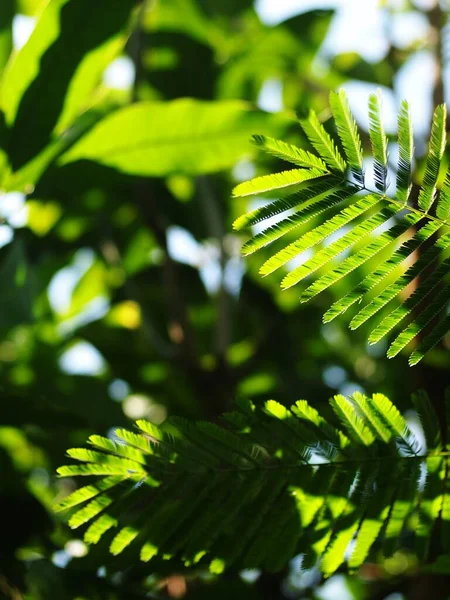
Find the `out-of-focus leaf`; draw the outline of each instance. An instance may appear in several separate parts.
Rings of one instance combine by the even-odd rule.
[[[147,176],[165,176],[173,173],[198,174],[213,172],[232,167],[239,158],[252,152],[249,137],[254,130],[269,132],[280,130],[287,122],[285,115],[275,115],[251,109],[248,104],[239,101],[219,102],[203,102],[190,99],[182,99],[171,102],[161,103],[144,102],[123,109],[104,119],[66,153],[61,158],[62,164],[84,159],[89,159],[131,174]]]
[[[342,81],[346,79],[353,79],[375,83],[379,85],[384,85],[388,87],[392,87],[394,73],[391,65],[387,60],[376,64],[372,64],[366,61],[358,54],[354,52],[348,52],[337,55],[333,59],[330,65],[335,76],[339,75],[343,76]]]
[[[23,244],[19,241],[14,241],[5,257],[0,262],[0,280],[1,284],[0,293],[0,328],[10,328],[16,325],[27,322],[31,322],[33,318],[33,285],[31,272],[25,254]]]
[[[18,13],[23,14],[29,16],[35,16],[45,3],[47,0],[16,0],[17,10]]]
[[[161,0],[150,6],[145,14],[144,21],[144,28],[150,31],[176,31],[185,33],[204,43],[210,39],[211,24],[201,10],[195,0]]]
[[[13,171],[11,167],[8,163],[6,152],[3,153],[3,164],[2,161],[2,154],[0,150],[0,188],[6,192],[15,191],[22,191],[28,194],[34,187],[36,183],[56,157],[64,152],[70,145],[87,131],[100,119],[111,110],[114,110],[114,105],[103,105],[98,110],[96,106],[81,115],[64,135],[57,136],[40,152],[17,170]],[[2,137],[0,132],[0,142]]]
[[[305,12],[289,19],[283,22],[283,26],[287,27],[300,41],[302,45],[316,53],[323,41],[327,33],[334,11],[317,9]]]
[[[12,49],[12,20],[14,15],[15,5],[14,0],[3,0],[0,4],[0,72],[1,72],[8,59]]]
[[[208,0],[198,0],[198,3],[208,16],[213,17],[218,16],[231,18],[230,17],[235,18],[237,14],[252,7],[253,1],[251,0],[215,0],[213,3]]]
[[[8,65],[1,89],[0,105],[5,113],[6,123],[11,129],[8,152],[14,171],[33,158],[50,142],[52,130],[66,126],[77,114],[91,104],[93,91],[103,71],[125,42],[124,32],[132,10],[136,5],[136,0],[98,0],[93,3],[89,0],[50,0],[45,7],[29,40]]]
[[[64,582],[63,571],[48,561],[43,559],[31,561],[27,576],[28,584],[35,600],[46,600],[47,598],[54,597],[60,600],[68,600],[72,596],[66,588]]]

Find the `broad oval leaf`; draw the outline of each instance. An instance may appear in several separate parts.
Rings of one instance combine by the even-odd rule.
[[[130,174],[145,176],[164,176],[173,173],[183,173],[193,175],[215,172],[233,166],[238,159],[252,152],[253,146],[249,141],[250,134],[256,130],[269,134],[279,131],[287,122],[284,115],[275,115],[252,109],[247,103],[239,101],[225,101],[209,102],[190,99],[181,99],[169,102],[142,102],[122,109],[104,119],[60,158],[62,164],[84,159],[92,160]]]

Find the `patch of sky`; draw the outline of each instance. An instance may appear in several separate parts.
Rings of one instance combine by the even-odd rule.
[[[73,259],[72,264],[58,271],[53,277],[48,287],[48,296],[51,307],[55,312],[60,314],[65,312],[69,309],[73,292],[78,282],[92,265],[94,261],[94,253],[92,249],[88,248],[82,248],[77,251]]]
[[[382,98],[381,103],[381,110],[382,118],[386,133],[395,133],[397,124],[397,111],[396,100],[391,90],[385,87],[369,83],[351,80],[343,84],[342,87],[346,91],[350,107],[358,124],[368,132],[369,126],[369,117],[368,104],[370,95],[380,90]]]
[[[399,70],[395,78],[394,85],[398,98],[407,100],[410,106],[411,118],[416,139],[417,150],[422,153],[425,149],[424,136],[428,136],[431,117],[432,107],[432,101],[431,92],[435,69],[434,57],[430,51],[426,50],[422,50],[413,54]],[[420,85],[416,85],[419,80]]]
[[[239,295],[241,289],[242,281],[245,271],[245,262],[238,256],[232,256],[227,262],[223,273],[224,285],[225,288],[231,296],[236,297]]]
[[[103,357],[97,349],[91,344],[81,340],[72,346],[62,354],[59,360],[59,366],[61,370],[67,374],[74,375],[82,375],[95,376],[100,375],[106,370],[106,363]]]
[[[19,228],[25,226],[27,222],[28,214],[25,202],[25,194],[18,192],[10,192],[8,193],[0,194],[0,217],[3,217],[12,228]]]
[[[124,56],[120,56],[111,63],[106,70],[103,77],[103,81],[109,88],[123,90],[128,90],[133,86],[135,79],[135,68],[132,60],[128,57]]]
[[[425,38],[428,34],[428,29],[429,27],[427,19],[424,14],[415,11],[397,13],[391,16],[390,31],[391,38],[394,45],[399,48],[408,48],[412,42]]]
[[[108,388],[108,392],[111,398],[112,399],[118,402],[122,401],[128,396],[130,392],[130,388],[129,384],[125,381],[121,379],[114,379],[111,383]]]
[[[363,387],[355,382],[351,381],[345,381],[339,388],[338,393],[346,397],[350,396],[356,392],[361,392],[359,393],[365,394],[365,391]]]
[[[34,29],[36,23],[36,19],[34,17],[21,14],[17,14],[13,20],[13,44],[15,49],[19,50],[25,45]]]
[[[316,597],[320,600],[353,600],[354,596],[348,586],[347,581],[344,575],[335,575],[326,581],[316,592]]]
[[[189,265],[199,270],[200,277],[208,293],[213,294],[217,293],[222,283],[231,295],[238,296],[245,267],[238,253],[233,252],[233,256],[227,260],[223,273],[220,263],[220,249],[217,240],[207,240],[201,244],[195,240],[191,233],[180,227],[174,226],[169,228],[167,241],[169,254],[173,260]]]
[[[312,249],[308,249],[296,256],[292,259],[285,265],[285,269],[289,272],[302,265],[306,262],[311,258],[312,258],[314,253]]]
[[[263,110],[269,112],[280,112],[283,108],[283,91],[281,81],[272,78],[265,81],[258,96],[257,105]]]
[[[342,367],[335,365],[330,365],[323,370],[322,377],[326,385],[333,389],[337,389],[341,387],[345,383],[347,379],[347,375],[346,371]]]

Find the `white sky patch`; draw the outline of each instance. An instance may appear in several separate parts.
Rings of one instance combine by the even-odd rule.
[[[355,393],[356,392],[360,392],[361,394],[365,394],[365,391],[363,387],[356,383],[352,381],[346,381],[339,389],[339,394],[344,395],[342,396],[348,397]]]
[[[306,262],[311,258],[312,258],[314,254],[313,249],[309,248],[292,258],[286,265],[286,268],[289,272],[302,265]]]
[[[48,296],[50,304],[53,310],[58,313],[63,313],[69,309],[72,295],[76,285],[80,279],[92,265],[94,260],[94,254],[92,250],[88,248],[83,248],[78,250],[74,257],[73,264],[63,268],[54,275],[48,287]]]
[[[225,267],[224,273],[223,275],[225,288],[232,296],[237,297],[241,289],[242,281],[245,271],[245,262],[238,256],[230,258]]]
[[[350,107],[358,124],[368,132],[369,126],[369,117],[368,104],[370,95],[380,90],[381,94],[381,114],[386,133],[395,133],[397,125],[397,109],[395,97],[390,89],[379,85],[352,80],[343,84],[342,88],[346,91]]]
[[[411,117],[415,135],[421,137],[428,135],[431,117],[432,104],[431,91],[435,68],[434,58],[431,52],[425,50],[416,53],[405,63],[396,76],[395,81],[395,87],[398,97],[402,99],[406,99],[410,105]],[[420,81],[420,85],[416,84]]]
[[[254,163],[247,159],[242,159],[234,166],[232,171],[233,177],[236,181],[246,181],[255,177],[256,173],[256,169]]]
[[[59,360],[59,365],[62,371],[71,375],[89,375],[94,376],[102,374],[106,367],[106,363],[103,357],[97,349],[91,344],[84,341],[80,341],[64,352]]]
[[[282,83],[276,79],[267,79],[264,83],[259,94],[257,105],[263,110],[269,112],[279,112],[283,110]]]
[[[172,226],[168,228],[167,235],[168,252],[171,258],[176,261],[193,266],[197,266],[200,262],[201,250],[201,246],[187,230],[177,226]]]
[[[263,23],[270,25],[275,25],[300,13],[319,8],[327,9],[332,8],[342,3],[338,0],[277,0],[275,3],[274,0],[256,0],[256,9]]]
[[[52,563],[56,566],[60,568],[65,568],[70,561],[72,557],[65,551],[64,550],[60,550],[53,553],[52,558]]]
[[[335,5],[339,8],[329,30],[322,50],[324,54],[333,55],[349,52],[357,52],[369,62],[377,62],[383,58],[388,50],[388,41],[385,35],[387,13],[379,8],[379,0],[342,0]]]
[[[103,81],[109,88],[125,90],[130,89],[134,83],[135,79],[135,68],[131,59],[125,56],[121,56],[116,59],[109,65],[104,74]]]
[[[337,365],[330,365],[323,370],[322,377],[326,385],[332,388],[337,389],[344,384],[347,379],[347,374],[345,370],[341,367]]]
[[[347,585],[345,577],[342,575],[335,575],[326,581],[323,586],[321,586],[319,590],[315,592],[317,597],[321,600],[353,600],[354,597]]]
[[[222,278],[222,274],[219,262],[218,260],[212,260],[205,263],[200,269],[200,276],[204,285],[209,294],[214,294],[218,291],[221,284]]]
[[[268,25],[275,25],[289,18],[307,11],[317,9],[338,9],[324,44],[324,53],[333,55],[341,53],[354,51],[359,53],[369,61],[376,61],[381,59],[386,53],[388,45],[384,35],[385,15],[379,8],[379,0],[347,0],[276,0],[257,0],[256,9],[262,21]],[[354,27],[357,21],[358,26]]]
[[[34,29],[36,24],[36,20],[34,17],[21,14],[17,14],[13,20],[13,44],[15,49],[18,50],[22,48],[25,45]]]
[[[130,393],[130,388],[129,384],[125,381],[121,379],[116,379],[111,382],[108,388],[108,392],[111,398],[116,401],[119,402],[123,401]]]
[[[28,212],[25,200],[25,194],[18,192],[10,192],[8,193],[0,194],[0,217],[3,217],[11,227],[16,228],[24,227],[27,223],[28,219]]]
[[[424,15],[416,11],[411,11],[392,15],[391,20],[391,37],[396,47],[402,48],[406,48],[414,41],[424,38],[428,35],[428,27],[429,27],[427,19]]]

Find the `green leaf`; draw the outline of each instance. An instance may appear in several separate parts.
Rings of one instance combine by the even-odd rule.
[[[412,164],[414,149],[413,131],[411,122],[409,106],[406,101],[402,101],[398,117],[398,135],[399,155],[397,171],[396,190],[396,196],[401,203],[406,204],[408,199],[411,187],[411,180]]]
[[[326,239],[331,235],[378,204],[380,199],[376,196],[368,196],[357,201],[321,225],[306,233],[297,240],[278,252],[263,264],[259,273],[266,275],[276,270],[301,253]],[[334,196],[342,201],[353,196],[354,190],[350,189],[336,192]],[[289,287],[295,283],[295,271],[293,275],[290,274],[284,279],[282,284],[284,288]]]
[[[335,268],[319,278],[304,291],[300,299],[303,303],[308,300],[342,279],[359,267],[375,258],[398,237],[405,233],[414,223],[420,220],[420,216],[410,214],[405,216],[398,225],[378,236],[365,246],[347,258]],[[347,295],[341,300],[335,302],[326,312],[323,319],[325,323],[329,322],[335,318],[348,308],[347,303]]]
[[[313,110],[310,110],[307,118],[300,118],[299,120],[302,127],[309,140],[312,145],[330,168],[335,171],[344,173],[346,170],[346,164],[339,152],[334,142],[326,131]]]
[[[13,45],[12,30],[12,24],[15,11],[15,0],[2,0],[0,7],[0,74],[5,66],[11,53]]]
[[[356,443],[365,446],[371,446],[375,440],[370,428],[365,425],[363,418],[359,417],[355,410],[353,405],[343,395],[336,395],[331,399],[330,403],[337,416],[343,424],[352,440]]]
[[[447,303],[450,299],[450,285],[446,285],[422,311],[414,317],[413,321],[397,336],[390,346],[387,354],[390,359],[395,356],[402,350],[425,328]],[[441,337],[436,337],[435,333],[432,338],[428,336],[427,344],[435,340],[428,349],[435,345],[447,331],[448,324],[448,320],[441,321],[442,327],[438,331],[442,333]],[[414,365],[425,355],[419,348],[414,356]]]
[[[448,220],[450,213],[450,166],[447,170],[444,182],[440,191],[439,198],[437,204],[436,210],[436,214],[438,218],[444,221]]]
[[[70,526],[77,527],[90,522],[84,538],[88,544],[97,543],[105,533],[115,528],[109,551],[115,555],[134,547],[146,563],[156,557],[180,559],[188,568],[200,563],[217,572],[229,567],[280,570],[301,550],[305,555],[303,567],[318,565],[324,574],[331,575],[345,561],[351,569],[358,568],[376,546],[388,556],[416,531],[416,548],[420,555],[425,556],[433,527],[439,518],[441,505],[445,519],[448,511],[447,486],[449,458],[436,447],[420,457],[416,451],[417,442],[397,408],[384,396],[376,393],[371,399],[357,393],[350,400],[338,395],[330,401],[338,418],[328,420],[302,399],[289,409],[271,399],[259,408],[242,402],[223,427],[211,422],[190,422],[172,417],[166,426],[174,433],[173,439],[144,421],[139,423],[140,434],[119,430],[123,444],[117,445],[106,438],[90,436],[98,450],[71,449],[70,455],[84,462],[78,469],[63,467],[58,470],[62,476],[84,475],[99,476],[98,481],[80,489],[58,503],[57,510],[80,507],[70,518]],[[430,408],[422,397],[421,409],[431,436],[435,436]],[[424,469],[427,473],[424,492],[419,491],[418,484]],[[104,477],[106,467],[122,471],[114,477]],[[349,438],[334,426],[339,419],[349,433]],[[166,445],[170,445],[170,454],[150,452]],[[349,558],[346,551],[354,537],[357,542]],[[129,459],[137,451],[144,464]],[[411,514],[417,515],[418,527],[410,520]]]
[[[447,113],[445,105],[439,105],[434,112],[432,123],[431,133],[422,185],[418,199],[418,205],[423,211],[428,212],[433,203],[436,190],[436,184],[439,173],[440,164],[445,149],[446,141],[446,121]]]
[[[425,438],[428,453],[434,451],[438,452],[442,450],[442,443],[439,419],[435,410],[427,394],[424,390],[420,390],[412,395],[413,402],[421,423]]]
[[[257,208],[242,216],[233,223],[233,227],[239,231],[252,226],[290,210],[296,207],[296,212],[303,213],[310,208],[313,210],[319,203],[320,198],[323,198],[323,194],[339,186],[340,181],[331,177],[321,178],[308,183],[294,194],[275,200]],[[326,210],[329,206],[328,202],[322,203],[321,201],[322,210]]]
[[[0,89],[0,106],[4,111],[7,124],[10,128],[8,153],[14,172],[37,156],[52,139],[52,132],[67,126],[79,112],[91,105],[93,97],[92,92],[98,83],[105,68],[121,49],[126,39],[124,32],[132,12],[136,5],[136,0],[99,0],[93,3],[88,0],[49,0],[41,14],[29,40],[8,65]]]
[[[356,329],[378,314],[384,312],[381,322],[369,334],[369,343],[378,342],[396,326],[401,331],[388,350],[388,357],[395,356],[416,337],[448,303],[447,285],[445,281],[449,240],[446,221],[450,213],[450,170],[446,174],[436,207],[436,215],[429,214],[436,192],[445,145],[446,110],[444,105],[437,107],[434,115],[423,181],[417,203],[408,203],[410,193],[413,156],[413,136],[408,105],[403,101],[398,118],[399,156],[396,191],[393,197],[387,196],[388,144],[381,117],[381,100],[378,94],[369,98],[369,129],[374,165],[375,192],[365,187],[362,146],[356,123],[350,111],[345,92],[331,93],[330,103],[336,125],[352,174],[339,180],[336,172],[345,173],[346,167],[334,143],[313,112],[301,122],[310,141],[322,160],[333,173],[324,172],[317,187],[315,183],[305,185],[301,192],[302,204],[296,205],[296,195],[282,197],[239,218],[235,223],[237,230],[287,211],[276,223],[257,233],[243,245],[243,254],[248,255],[288,235],[289,244],[268,257],[260,268],[260,274],[266,276],[295,259],[301,263],[286,274],[280,283],[283,289],[294,286],[307,278],[311,279],[301,293],[300,302],[306,302],[339,282],[338,297],[322,318],[326,324],[358,304],[362,305],[350,321],[350,329]],[[277,189],[281,197],[292,181],[283,172],[240,184],[238,190],[249,194],[270,190],[272,196]],[[449,331],[450,318],[443,317],[412,354],[409,363],[415,366]],[[268,143],[270,152],[281,157],[295,156],[295,150],[277,140]],[[312,221],[310,230],[303,228],[297,239],[292,240],[295,229]],[[426,306],[421,305],[422,301],[437,291],[437,296]],[[312,256],[302,262],[300,254],[310,249]],[[404,326],[400,323],[407,315],[414,315],[412,321]],[[315,173],[315,167],[305,167],[305,171]],[[353,285],[349,292],[345,290],[346,283]]]
[[[382,394],[373,394],[372,402],[371,401],[379,416],[389,428],[397,440],[404,452],[411,456],[415,456],[419,453],[420,445],[414,435],[409,428],[405,420],[398,410],[388,398]]]
[[[374,161],[374,176],[375,186],[380,193],[385,194],[387,187],[387,174],[388,156],[387,147],[388,141],[384,131],[384,127],[381,118],[381,101],[380,94],[372,94],[369,99],[369,120],[370,124],[369,131]]]
[[[240,184],[233,189],[233,196],[236,197],[254,195],[280,188],[289,188],[300,184],[311,179],[315,179],[322,176],[323,172],[317,169],[295,169],[291,170],[259,177],[249,181]]]
[[[389,443],[392,437],[392,433],[379,416],[372,403],[365,395],[358,392],[356,392],[351,396],[351,400],[354,402],[365,419],[368,427],[370,427],[377,437],[382,441],[387,444]]]
[[[130,174],[156,177],[179,173],[194,175],[218,171],[232,167],[238,159],[251,153],[252,146],[249,142],[249,135],[256,130],[265,130],[269,133],[277,132],[286,122],[284,117],[253,110],[243,101],[221,101],[211,102],[189,99],[180,99],[169,102],[143,102],[124,108],[105,118],[66,153],[62,157],[59,163],[64,164],[83,159],[95,161]]]
[[[31,268],[28,262],[23,243],[19,240],[14,240],[11,245],[6,247],[0,260],[0,279],[2,283],[0,294],[0,329],[7,329],[23,323],[31,323],[34,319],[34,314],[33,309],[35,298],[35,279]]]
[[[356,182],[362,186],[364,185],[363,161],[363,155],[361,143],[356,123],[353,116],[350,111],[345,91],[342,88],[339,93],[333,92],[330,93],[330,103],[339,136],[342,142],[346,155],[347,159]]]
[[[288,143],[261,135],[255,135],[253,138],[253,142],[270,154],[276,157],[304,168],[313,168],[327,171],[327,167],[323,160],[311,153]]]

